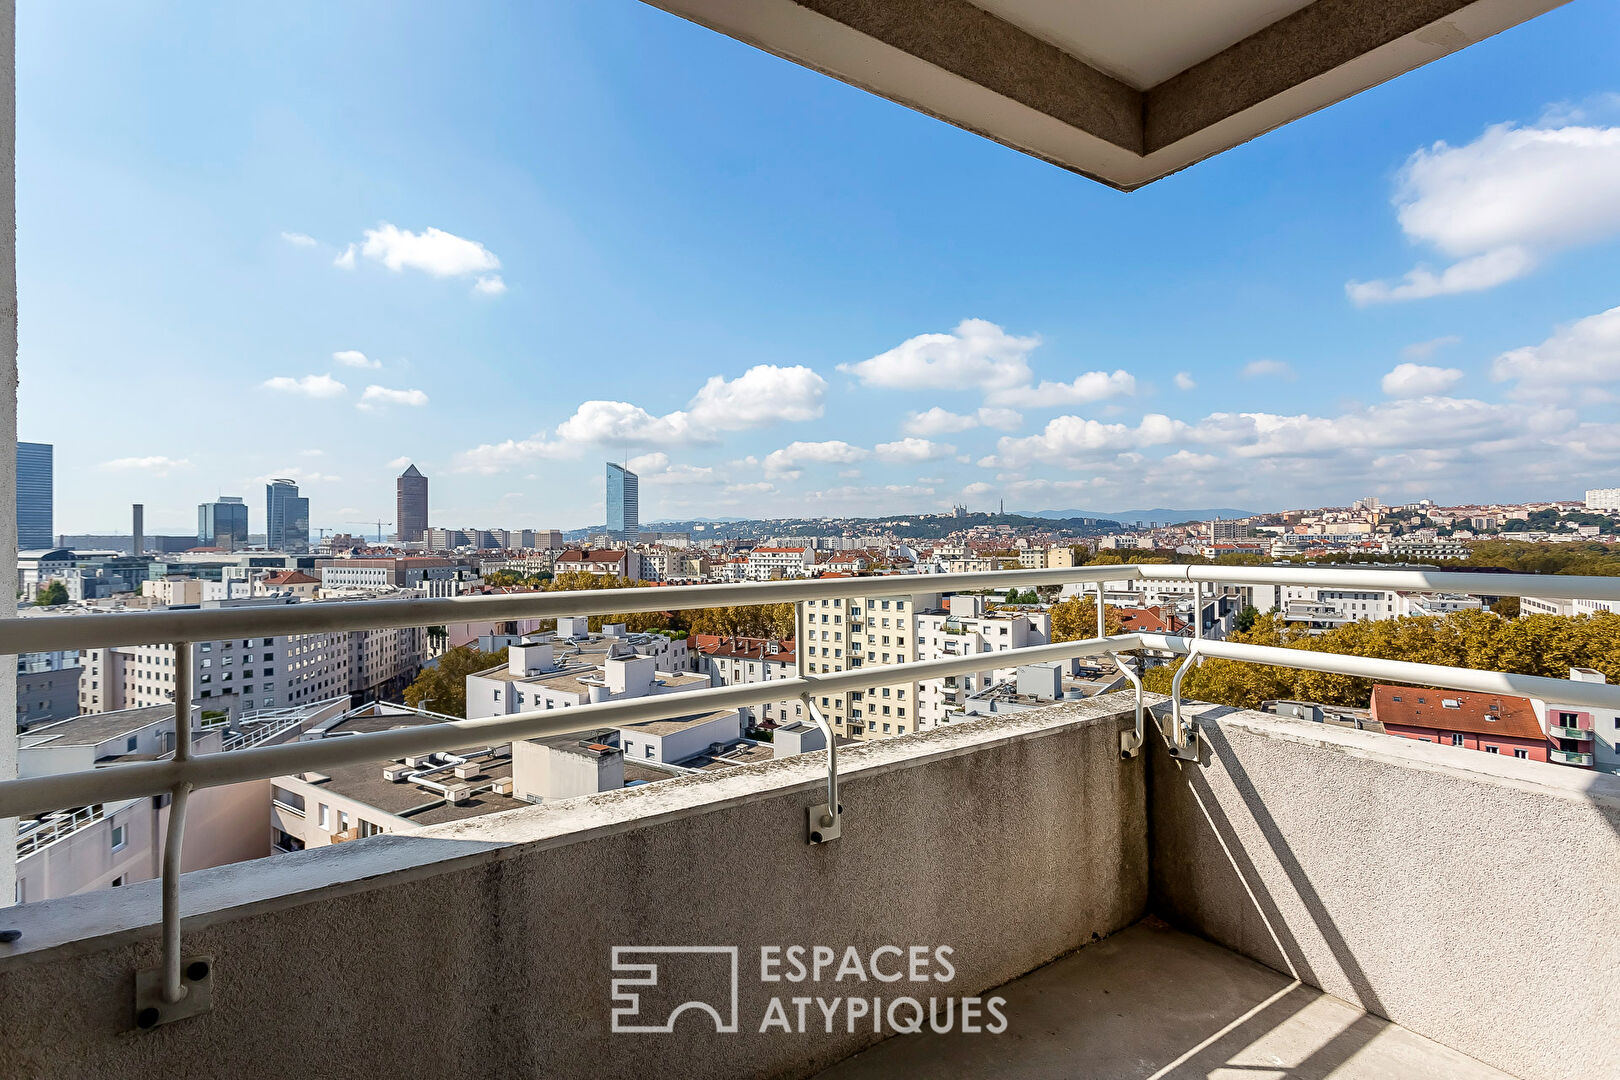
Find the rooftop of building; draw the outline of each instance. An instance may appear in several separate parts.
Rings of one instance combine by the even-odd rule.
[[[173,705],[158,705],[107,712],[85,714],[35,727],[20,736],[19,745],[24,749],[46,746],[94,745],[159,724],[172,726],[175,713]]]
[[[1127,632],[1158,633],[1180,633],[1191,624],[1187,620],[1179,618],[1165,606],[1140,608],[1132,607],[1110,607],[1106,611],[1118,619]]]
[[[1416,688],[1378,684],[1373,687],[1371,714],[1380,724],[1419,727],[1442,731],[1541,740],[1545,738],[1530,701],[1526,698],[1502,695]]]
[[[789,664],[795,663],[795,639],[779,639],[699,634],[692,634],[689,640],[692,648],[703,655],[720,658],[733,658],[747,660],[764,660]]]
[[[717,710],[689,715],[622,725],[620,730],[637,732],[658,737],[668,736],[709,722],[727,716],[736,715],[736,709]]]

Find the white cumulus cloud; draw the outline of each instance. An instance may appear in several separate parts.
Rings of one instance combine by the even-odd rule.
[[[1560,249],[1600,241],[1620,231],[1620,127],[1566,125],[1525,127],[1498,123],[1471,143],[1454,147],[1442,141],[1414,153],[1400,172],[1394,199],[1399,223],[1407,238],[1455,261],[1438,272],[1420,265],[1396,281],[1348,282],[1347,295],[1357,305],[1484,290],[1528,274],[1545,256]]]
[[[113,459],[102,463],[101,468],[119,471],[139,471],[158,477],[165,477],[174,471],[192,468],[191,462],[186,458],[177,459],[161,456],[145,456],[143,457],[128,457]]]
[[[931,441],[923,438],[908,437],[897,441],[878,444],[873,449],[873,453],[879,460],[892,463],[918,463],[948,457],[955,454],[955,446]]]
[[[1405,363],[1401,363],[1382,377],[1381,386],[1384,393],[1392,397],[1407,398],[1441,394],[1449,390],[1464,377],[1460,369]]]
[[[499,258],[482,243],[430,226],[419,232],[403,229],[389,222],[382,222],[376,228],[365,230],[361,241],[348,245],[333,262],[342,269],[355,269],[358,255],[382,265],[392,271],[415,270],[437,278],[473,278],[475,291],[494,296],[505,291],[506,285],[498,272],[502,266]]]
[[[711,376],[688,405],[692,422],[700,426],[725,430],[742,430],[786,422],[801,422],[820,418],[824,414],[825,379],[807,366],[756,365],[734,379]]]
[[[363,353],[357,350],[340,350],[332,354],[332,359],[341,365],[359,368],[369,368],[373,369],[382,367],[380,360],[369,358]]]
[[[1095,371],[1082,374],[1071,382],[1042,381],[1037,385],[1026,385],[992,390],[986,400],[997,405],[1029,408],[1058,407],[1089,403],[1113,397],[1133,395],[1137,387],[1134,377],[1123,369],[1109,373]]]
[[[1492,377],[1499,381],[1512,379],[1532,383],[1600,383],[1620,380],[1620,305],[1559,328],[1540,345],[1523,347],[1502,353],[1492,364]]]
[[[1189,391],[1197,387],[1197,383],[1191,374],[1187,372],[1178,372],[1174,377],[1174,385],[1179,389],[1183,391]]]
[[[868,451],[840,440],[830,440],[819,442],[797,441],[767,455],[763,462],[766,473],[779,474],[795,471],[805,463],[848,465],[860,462],[868,457]]]
[[[284,241],[294,246],[303,247],[315,246],[317,242],[314,238],[304,233],[289,231],[283,231],[280,235]]]
[[[422,407],[428,404],[428,394],[418,389],[395,389],[373,384],[366,387],[356,408],[370,411],[390,406]]]
[[[297,378],[286,376],[271,377],[262,384],[265,388],[281,392],[294,393],[313,398],[329,398],[342,395],[346,390],[346,385],[327,374],[312,374]]]

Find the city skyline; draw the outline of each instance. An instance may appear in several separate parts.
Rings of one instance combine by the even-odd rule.
[[[436,479],[435,525],[500,520],[579,528],[607,520],[599,485],[568,482],[616,455],[647,482],[643,519],[946,511],[954,502],[1027,508],[1234,505],[1260,510],[1359,497],[1509,500],[1568,497],[1616,481],[1620,450],[1610,422],[1620,361],[1615,235],[1620,224],[1620,101],[1612,75],[1620,13],[1596,5],[1564,8],[1131,196],[1109,191],[647,8],[549,7],[515,13],[521,34],[488,11],[422,17],[362,4],[330,14],[329,34],[313,45],[297,15],[175,14],[205,23],[214,48],[188,52],[129,12],[85,30],[65,11],[37,5],[21,12],[20,95],[20,283],[33,318],[22,328],[22,431],[58,445],[57,533],[126,529],[126,502],[145,502],[149,532],[181,532],[203,494],[293,478],[312,502],[313,530],[394,517],[388,482],[411,460]],[[169,372],[176,408],[230,424],[240,438],[198,446],[192,424],[68,426],[58,401],[121,416],[121,389],[76,376],[110,352]],[[431,43],[445,60],[404,92],[341,77],[359,64],[385,72]],[[645,108],[618,110],[573,90],[610,82]],[[1507,220],[1490,212],[1493,190],[1528,208]],[[537,126],[535,140],[500,139],[515,124]]]

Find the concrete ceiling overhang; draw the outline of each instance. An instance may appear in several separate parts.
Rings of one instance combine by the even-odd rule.
[[[654,6],[1118,189],[1132,190],[1559,6],[1568,0],[977,0],[648,0]]]

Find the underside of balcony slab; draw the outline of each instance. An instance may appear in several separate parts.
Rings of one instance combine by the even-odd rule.
[[[1233,1078],[1367,1080],[1498,1080],[1509,1075],[1214,944],[1150,919],[990,991],[1006,998],[1007,1030],[1002,1034],[927,1033],[892,1038],[821,1073],[817,1080],[863,1080],[901,1076],[950,1076],[965,1080],[1024,1080]]]

